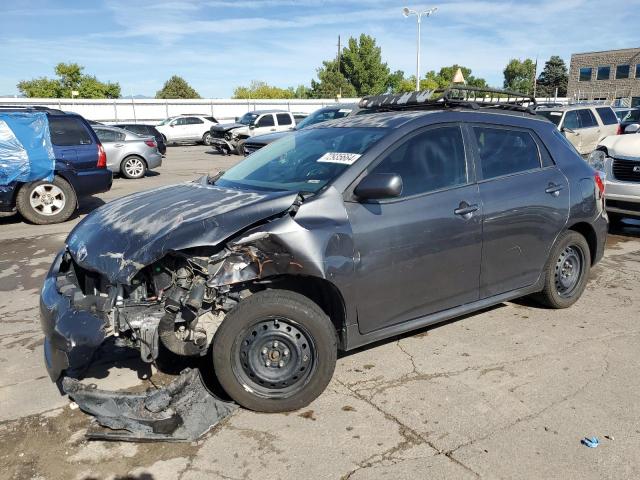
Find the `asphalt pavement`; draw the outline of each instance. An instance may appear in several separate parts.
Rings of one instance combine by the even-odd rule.
[[[584,297],[569,310],[546,310],[527,300],[506,303],[460,319],[372,345],[342,356],[327,391],[307,408],[287,414],[259,414],[240,409],[197,442],[185,444],[131,443],[88,441],[83,438],[91,420],[70,404],[50,381],[43,364],[42,337],[38,316],[38,293],[48,267],[73,226],[92,209],[128,193],[186,181],[227,168],[240,157],[223,157],[202,146],[169,147],[163,166],[140,181],[117,178],[111,191],[87,200],[72,221],[50,226],[26,225],[19,217],[0,218],[0,401],[0,478],[15,479],[249,479],[487,478],[602,479],[640,478],[640,226],[640,222],[629,223],[610,234],[604,260],[594,268]],[[110,389],[149,388],[170,378],[166,372],[156,372],[132,355],[98,362],[87,380]],[[585,436],[600,438],[599,448],[588,448],[579,442]]]

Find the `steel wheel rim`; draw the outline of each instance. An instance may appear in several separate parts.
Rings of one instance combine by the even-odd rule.
[[[204,139],[204,143],[207,145],[211,145],[211,143],[212,137],[210,133],[206,133]]]
[[[35,187],[32,191],[29,198],[31,207],[41,215],[52,216],[57,214],[62,211],[66,204],[66,198],[64,192],[57,186],[53,184],[42,184]]]
[[[572,296],[579,284],[582,277],[584,261],[584,256],[582,250],[576,246],[572,245],[566,247],[561,253],[556,263],[555,270],[555,280],[556,290],[559,295],[564,298],[568,298]]]
[[[144,171],[144,165],[141,160],[136,158],[128,159],[124,167],[125,171],[129,176],[136,177],[141,176]]]
[[[309,381],[317,366],[317,350],[313,338],[302,326],[291,320],[280,317],[269,317],[258,321],[241,333],[234,344],[232,354],[232,367],[236,378],[256,395],[266,398],[284,398],[289,397],[301,391]]]

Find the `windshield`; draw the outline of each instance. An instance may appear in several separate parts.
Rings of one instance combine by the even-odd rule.
[[[249,112],[249,113],[244,114],[238,121],[238,123],[245,125],[252,125],[255,121],[258,118],[259,114]]]
[[[177,117],[169,117],[158,124],[158,126],[166,125],[170,123],[172,120],[176,118]]]
[[[231,188],[246,188],[277,191],[282,190],[315,193],[326,185],[352,164],[369,148],[387,133],[387,129],[379,128],[316,128],[289,135],[257,151],[229,170],[214,183],[218,185]]]
[[[349,107],[342,107],[344,108],[321,109],[314,112],[297,124],[296,129],[299,130],[314,124],[329,120],[341,118],[349,114],[353,109]]]
[[[628,122],[636,122],[640,121],[640,109],[633,109],[635,110],[630,110],[622,113],[624,113],[624,114],[621,119],[621,121]]]
[[[545,117],[551,121],[557,126],[562,118],[563,112],[559,111],[539,111],[535,112]]]

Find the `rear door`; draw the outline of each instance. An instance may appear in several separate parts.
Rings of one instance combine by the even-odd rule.
[[[278,123],[277,130],[280,131],[285,131],[293,129],[294,123],[292,117],[289,113],[278,113],[276,115],[277,125]]]
[[[477,185],[473,180],[472,170],[467,162],[461,126],[456,123],[442,126],[426,128],[399,142],[385,153],[377,164],[372,166],[369,174],[392,173],[402,176],[403,184],[401,196],[393,199],[345,202],[353,232],[356,254],[359,259],[355,272],[358,291],[358,319],[360,331],[366,333],[477,300],[480,270],[481,248],[481,210]]]
[[[574,146],[580,154],[582,151],[581,147],[582,135],[580,129],[580,123],[577,111],[575,110],[570,110],[565,113],[560,129],[565,136]]]
[[[611,135],[616,135],[618,131],[619,123],[618,119],[612,108],[607,106],[608,107],[596,107],[595,109],[598,116],[601,124],[602,124],[601,131],[598,141],[598,143],[605,137]]]
[[[123,159],[126,148],[125,141],[125,134],[113,130],[96,127],[95,131],[105,150],[108,168],[114,171],[118,171],[122,159]]]
[[[188,133],[186,139],[194,141],[201,141],[206,129],[204,125],[204,121],[197,117],[186,117],[186,122],[188,129]]]
[[[582,136],[580,144],[581,148],[580,153],[584,155],[590,154],[596,147],[600,138],[601,132],[601,128],[596,119],[591,109],[589,108],[585,108],[577,110],[578,116],[580,123],[580,135]]]
[[[566,223],[569,209],[569,191],[567,179],[554,163],[546,149],[532,130],[494,125],[471,125],[475,149],[479,189],[483,212],[482,232],[483,238],[480,286],[480,298],[485,298],[528,286],[536,282],[546,262],[551,246]]]
[[[58,164],[57,169],[68,169],[77,170],[92,169],[96,167],[98,158],[98,148],[89,130],[90,127],[79,118],[71,115],[52,115],[48,116],[51,139]]]

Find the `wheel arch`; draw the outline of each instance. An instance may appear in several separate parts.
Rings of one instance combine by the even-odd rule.
[[[591,265],[595,264],[596,260],[597,250],[597,243],[598,245],[597,235],[593,226],[586,222],[577,222],[569,227],[568,230],[577,232],[583,236],[587,242],[590,251],[590,255]]]
[[[338,288],[331,282],[323,278],[301,275],[291,275],[285,274],[278,276],[269,278],[269,283],[265,284],[262,282],[259,283],[267,288],[287,290],[298,293],[308,298],[319,306],[331,320],[338,336],[340,349],[344,349],[346,345],[346,308],[344,299]]]

